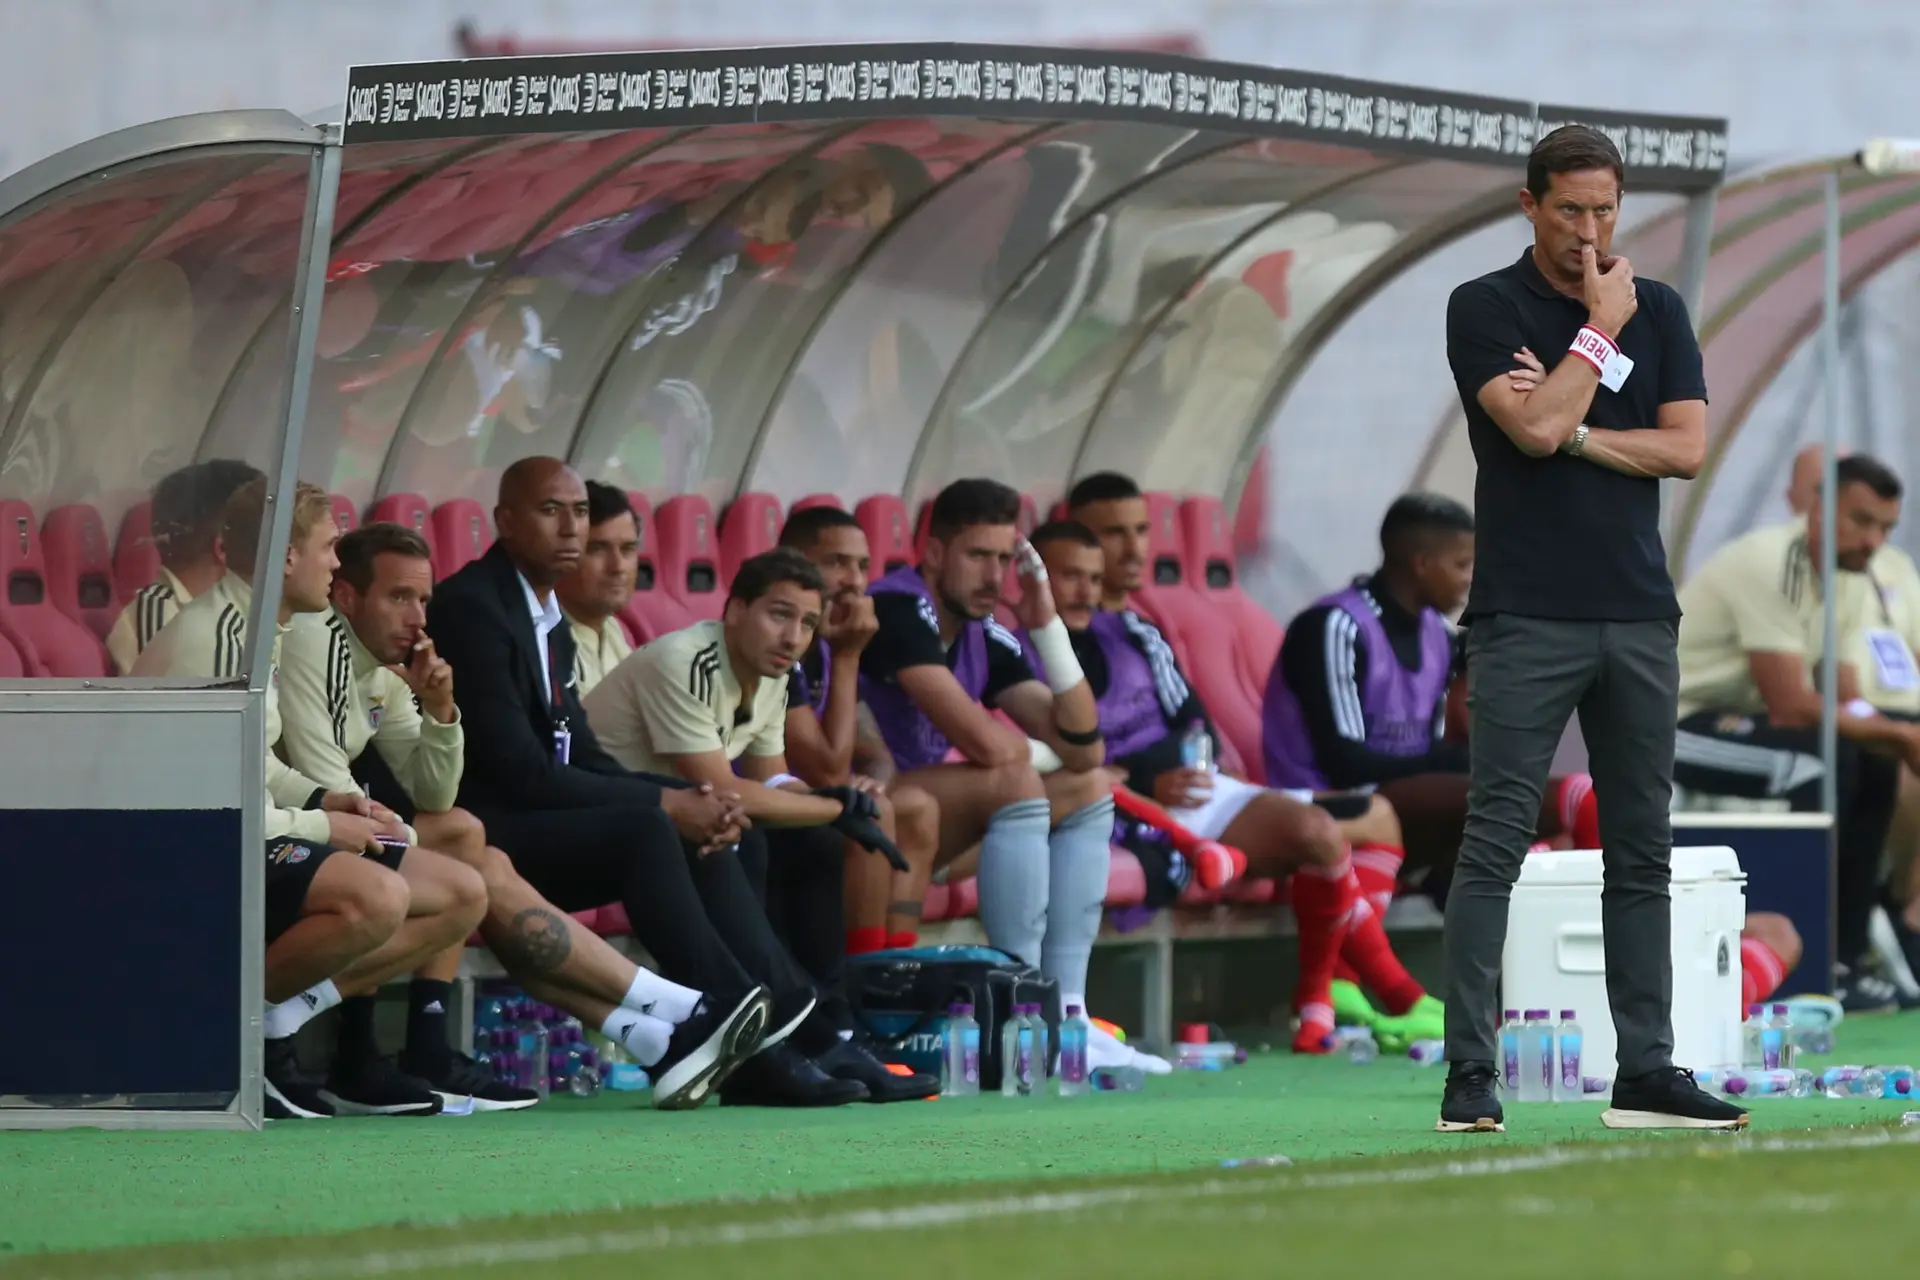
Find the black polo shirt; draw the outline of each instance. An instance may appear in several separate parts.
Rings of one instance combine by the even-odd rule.
[[[1476,563],[1467,616],[1506,613],[1549,619],[1632,621],[1680,616],[1659,529],[1659,480],[1624,475],[1590,461],[1564,455],[1530,458],[1513,443],[1478,402],[1477,393],[1488,381],[1517,367],[1513,354],[1525,345],[1552,372],[1589,315],[1584,304],[1555,290],[1537,269],[1530,247],[1514,264],[1455,288],[1447,312],[1447,355],[1465,413],[1476,462]],[[1654,429],[1661,403],[1707,399],[1701,356],[1683,300],[1665,283],[1637,278],[1638,310],[1617,338],[1634,369],[1618,393],[1599,386],[1584,420],[1591,427],[1617,430]]]

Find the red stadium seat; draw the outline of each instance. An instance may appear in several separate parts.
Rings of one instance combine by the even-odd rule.
[[[743,493],[725,509],[720,521],[720,560],[724,577],[730,583],[742,562],[777,546],[784,516],[779,501],[767,493]]]
[[[359,512],[351,500],[340,494],[331,494],[329,498],[335,523],[342,536],[359,526]]]
[[[427,540],[431,549],[435,540],[432,526],[430,505],[422,495],[410,493],[388,494],[375,503],[368,515],[368,521],[397,523],[412,529]],[[437,571],[439,560],[436,552],[435,563]]]
[[[108,674],[108,657],[102,641],[87,627],[57,610],[49,598],[46,566],[34,513],[25,501],[0,501],[0,583],[4,583],[4,598],[0,600],[0,633],[18,649],[26,675],[41,677],[98,678]]]
[[[918,544],[912,536],[903,502],[896,495],[880,494],[859,501],[853,513],[867,535],[873,568],[872,575],[876,578],[903,566],[918,562]]]
[[[4,636],[0,636],[0,678],[23,678],[28,674],[18,651]]]
[[[1144,584],[1132,597],[1133,606],[1162,629],[1184,667],[1190,667],[1191,659],[1185,647],[1181,625],[1183,613],[1181,606],[1191,597],[1186,590],[1183,548],[1177,501],[1168,494],[1148,493],[1145,498],[1150,526],[1149,558]]]
[[[42,529],[43,552],[47,563],[47,593],[54,606],[68,617],[90,628],[97,636],[105,638],[117,617],[118,607],[113,588],[113,568],[103,522],[98,510],[88,504],[70,504],[51,511]]]
[[[640,491],[629,491],[627,495],[635,517],[638,530],[639,551],[634,593],[617,615],[630,638],[637,646],[689,625],[698,620],[676,600],[668,596],[661,587],[654,553],[654,520],[650,502]]]
[[[727,586],[720,573],[713,516],[708,500],[698,494],[683,494],[665,501],[655,512],[653,545],[662,591],[696,619],[718,618],[724,607]]]
[[[1227,524],[1220,501],[1210,498],[1191,498],[1180,506],[1186,580],[1214,606],[1231,618],[1236,645],[1237,669],[1249,697],[1257,704],[1263,700],[1266,683],[1281,646],[1283,631],[1279,623],[1240,588]]]
[[[809,509],[823,507],[844,510],[844,504],[838,496],[830,493],[818,493],[805,496],[795,501],[789,509],[789,514]]]
[[[144,500],[131,506],[122,519],[113,554],[113,579],[116,598],[124,602],[157,579],[160,563],[158,552],[152,544],[150,522],[151,502]]]
[[[444,578],[484,555],[495,539],[491,519],[478,501],[471,499],[451,499],[434,509],[431,519],[433,534],[430,540],[435,551],[435,578]]]

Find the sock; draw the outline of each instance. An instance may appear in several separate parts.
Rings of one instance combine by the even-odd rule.
[[[1405,858],[1404,850],[1394,846],[1375,844],[1363,844],[1352,849],[1352,863],[1360,893],[1372,907],[1376,915],[1383,919],[1395,893],[1398,875]]]
[[[661,1019],[624,1006],[614,1010],[603,1023],[601,1031],[607,1038],[620,1044],[644,1067],[652,1067],[666,1054],[673,1029],[672,1025]]]
[[[1393,952],[1379,915],[1368,901],[1359,897],[1357,880],[1354,885],[1357,900],[1340,951],[1341,957],[1360,975],[1360,985],[1371,991],[1389,1016],[1398,1017],[1408,1012],[1426,993],[1420,983],[1411,977]]]
[[[1784,960],[1760,938],[1744,936],[1741,940],[1742,983],[1742,1007],[1764,1000],[1777,990],[1786,975]]]
[[[1057,979],[1062,989],[1084,992],[1091,953],[1099,931],[1109,878],[1114,807],[1109,795],[1067,816],[1049,836],[1050,892],[1040,967],[1044,976]]]
[[[978,917],[992,945],[1029,964],[1039,964],[1048,921],[1050,861],[1048,835],[1051,814],[1046,799],[1031,799],[1005,806],[992,815],[981,843],[977,881],[979,894]]]
[[[1342,957],[1336,961],[1333,976],[1334,980],[1347,982],[1357,986],[1363,985],[1358,974]]]
[[[406,1057],[409,1071],[431,1082],[444,1079],[451,1070],[453,1056],[447,1033],[448,1012],[452,1001],[453,983],[415,977],[409,985],[406,1042]]]
[[[684,1021],[691,1016],[703,998],[700,991],[677,984],[646,968],[640,967],[621,1004],[625,1009],[661,1019],[671,1026]]]
[[[916,947],[920,941],[917,931],[902,930],[885,934],[885,948],[890,950],[897,949],[908,949]]]
[[[879,927],[860,927],[846,931],[846,953],[850,955],[866,954],[884,949],[892,945],[884,929]]]
[[[1332,1031],[1335,1022],[1331,1001],[1331,983],[1348,920],[1353,913],[1356,889],[1349,860],[1343,858],[1335,867],[1303,867],[1290,878],[1290,896],[1299,931],[1300,975],[1293,1002],[1303,1025],[1295,1043],[1296,1050],[1309,1049]]]
[[[291,1036],[315,1016],[341,1003],[342,997],[332,980],[326,980],[282,1003],[267,1005],[263,1019],[263,1036],[267,1039],[281,1039]]]
[[[1591,776],[1586,773],[1575,773],[1562,778],[1559,783],[1556,804],[1563,831],[1570,835],[1575,849],[1592,850],[1601,848],[1596,796]]]
[[[378,1046],[374,1017],[377,999],[371,995],[359,995],[343,999],[340,1008],[336,1061],[359,1062],[378,1055]]]

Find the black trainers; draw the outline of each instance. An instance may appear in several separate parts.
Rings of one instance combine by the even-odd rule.
[[[856,1039],[844,1039],[814,1059],[818,1066],[834,1079],[856,1081],[866,1087],[869,1102],[882,1103],[925,1099],[939,1093],[941,1083],[937,1077],[924,1073],[897,1074]]]
[[[1435,1127],[1436,1132],[1455,1133],[1504,1132],[1503,1109],[1493,1092],[1496,1075],[1492,1062],[1464,1061],[1450,1064],[1444,1091],[1440,1117]]]
[[[1893,1012],[1901,1007],[1900,992],[1894,984],[1871,972],[1857,969],[1851,970],[1845,965],[1836,965],[1836,994],[1846,1015],[1864,1015]]]
[[[265,1114],[268,1120],[331,1118],[335,1113],[334,1107],[322,1096],[321,1082],[300,1069],[291,1036],[264,1041],[263,1063]]]
[[[797,1030],[815,1010],[818,1002],[816,995],[809,990],[797,989],[771,999],[761,1048],[770,1048],[783,1042]]]
[[[1613,1085],[1612,1103],[1601,1115],[1602,1124],[1611,1129],[1678,1129],[1737,1130],[1747,1128],[1750,1115],[1742,1108],[1700,1089],[1691,1070],[1668,1066],[1639,1076],[1618,1078]]]
[[[723,1106],[828,1107],[866,1100],[869,1090],[859,1081],[830,1076],[814,1061],[789,1044],[782,1043],[752,1056],[720,1091]]]
[[[370,1054],[353,1060],[338,1059],[329,1074],[321,1095],[340,1116],[427,1116],[439,1114],[443,1106],[441,1097],[425,1082],[402,1071],[388,1058]]]
[[[729,1009],[716,1010],[703,999],[690,1017],[674,1028],[666,1055],[647,1069],[653,1081],[653,1104],[656,1109],[691,1109],[697,1107],[736,1070],[738,1066],[762,1047],[769,1007],[765,989],[756,987]]]
[[[449,1067],[436,1078],[433,1073],[414,1070],[404,1058],[400,1067],[404,1073],[427,1084],[446,1109],[454,1109],[470,1100],[474,1112],[512,1111],[532,1107],[542,1100],[536,1091],[499,1081],[490,1064],[481,1064],[466,1054],[454,1053]]]

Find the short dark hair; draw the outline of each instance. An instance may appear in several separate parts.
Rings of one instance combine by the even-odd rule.
[[[1381,524],[1380,539],[1383,555],[1388,563],[1404,563],[1407,558],[1431,547],[1440,536],[1472,534],[1475,527],[1473,515],[1464,505],[1450,498],[1432,492],[1415,492],[1402,495],[1390,505]]]
[[[230,459],[213,459],[178,469],[162,479],[154,488],[150,514],[150,537],[164,563],[170,566],[186,565],[210,553],[216,536],[221,532],[227,500],[242,487],[263,477],[261,472],[250,464]]]
[[[1014,489],[997,481],[983,478],[967,478],[952,482],[937,495],[932,504],[929,529],[930,536],[944,541],[971,527],[986,525],[1018,525],[1021,499]]]
[[[1849,454],[1838,459],[1835,464],[1836,493],[1855,483],[1865,484],[1878,498],[1889,501],[1901,499],[1904,486],[1894,471],[1876,458],[1862,454]]]
[[[787,518],[779,534],[778,546],[804,552],[811,549],[827,530],[837,528],[862,528],[856,517],[841,508],[829,506],[816,506],[793,512]]]
[[[1067,497],[1067,506],[1071,511],[1093,503],[1139,498],[1144,494],[1132,478],[1117,472],[1103,471],[1085,477],[1072,486]]]
[[[729,591],[729,602],[737,600],[749,605],[780,583],[790,583],[819,594],[824,601],[826,593],[825,582],[819,569],[800,552],[788,547],[779,547],[750,558],[741,563],[735,573]]]
[[[1068,518],[1046,522],[1029,534],[1029,542],[1036,547],[1053,542],[1067,542],[1086,548],[1098,549],[1102,546],[1099,537],[1083,523]]]
[[[635,514],[627,494],[618,487],[589,479],[586,484],[589,512],[589,526],[595,526],[624,514]]]
[[[1527,188],[1536,201],[1546,197],[1552,176],[1561,174],[1603,169],[1611,169],[1620,189],[1624,191],[1624,167],[1618,148],[1604,132],[1586,125],[1568,124],[1551,131],[1536,142],[1529,156],[1527,166]]]
[[[404,525],[387,520],[367,524],[342,536],[335,548],[339,566],[335,576],[363,593],[369,590],[373,581],[375,561],[380,554],[389,553],[431,561],[431,549],[419,533]]]

